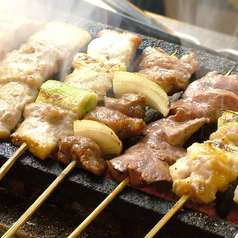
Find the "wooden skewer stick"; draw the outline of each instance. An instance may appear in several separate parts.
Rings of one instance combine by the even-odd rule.
[[[16,161],[28,148],[27,144],[25,143],[23,143],[11,157],[4,163],[0,169],[0,180],[1,180],[13,165]]]
[[[191,196],[188,194],[184,194],[174,205],[162,218],[150,231],[144,238],[151,238],[155,236],[158,232],[169,220],[184,204],[189,198]]]
[[[113,192],[106,197],[101,204],[99,204],[97,208],[79,225],[68,237],[69,238],[74,238],[76,237],[86,228],[107,205],[114,199],[117,194],[121,192],[121,191],[129,182],[129,177],[126,177],[113,191]]]
[[[1,237],[4,238],[9,238],[13,236],[17,231],[30,217],[41,205],[49,196],[63,180],[75,167],[77,163],[77,161],[73,160],[61,173],[53,182],[38,198],[26,211],[18,220],[18,221],[13,224],[11,228]]]

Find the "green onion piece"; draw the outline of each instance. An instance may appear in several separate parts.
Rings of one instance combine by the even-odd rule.
[[[78,114],[79,119],[83,117],[85,114],[96,106],[98,102],[98,98],[96,93],[87,91],[55,80],[48,80],[41,86],[39,94],[36,100],[37,101],[39,101],[57,106],[67,110],[70,110]]]

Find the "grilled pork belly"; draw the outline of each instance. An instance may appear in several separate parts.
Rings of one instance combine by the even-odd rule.
[[[42,29],[44,29],[43,28],[45,24],[41,22],[33,20],[27,18],[22,16],[0,14],[0,60],[4,59],[5,54],[9,52],[19,48],[22,43],[26,42],[29,36]]]
[[[237,111],[238,109],[238,97],[232,92],[226,90],[220,89],[211,89],[203,91],[201,94],[196,94],[190,97],[180,99],[180,100],[172,102],[170,110],[172,114],[176,114],[171,118],[176,121],[185,121],[192,118],[199,118],[204,117],[208,119],[211,123],[216,121],[220,117],[222,113],[221,109]]]
[[[111,108],[110,109],[119,111],[124,114],[130,117],[143,118],[144,118],[145,114],[146,105],[146,98],[145,96],[141,94],[127,93],[128,94],[123,94],[121,98],[114,98],[105,96],[104,99],[104,103],[107,108]]]
[[[227,189],[228,184],[236,179],[238,175],[238,166],[237,151],[233,151],[228,147],[219,142],[209,142],[209,141],[201,144],[197,143],[192,144],[187,150],[187,155],[181,158],[174,164],[170,168],[170,172],[173,182],[173,192],[180,196],[184,194],[189,194],[192,201],[199,203],[208,203],[214,200],[216,196],[217,191],[223,191]]]
[[[107,170],[107,164],[103,157],[103,154],[98,144],[88,138],[79,136],[69,136],[67,137],[61,137],[59,140],[59,149],[57,155],[57,160],[64,163],[69,163],[73,160],[74,160],[78,161],[77,166],[91,172],[96,175],[101,176],[105,175]]]
[[[9,111],[4,110],[4,115],[13,113],[12,111],[15,106],[21,113],[16,114],[15,122],[20,120],[23,109],[26,104],[35,100],[37,95],[36,92],[44,81],[52,75],[60,71],[66,61],[71,59],[72,55],[88,42],[91,38],[90,34],[83,30],[64,23],[48,23],[44,29],[36,33],[30,37],[27,43],[22,45],[19,50],[8,53],[0,65],[0,85],[10,85],[9,83],[17,82],[15,85],[9,92],[9,96],[6,95],[2,89],[0,98],[4,98],[9,105]],[[11,130],[15,128],[16,123],[11,122],[8,127],[8,129],[1,128],[0,134],[0,139],[4,139],[7,135],[10,136]],[[19,90],[19,85],[25,85],[25,90],[21,87],[19,94],[19,101],[12,100],[12,96],[17,94],[16,90]],[[6,118],[0,113],[0,123],[7,125]],[[15,92],[10,93],[11,90]]]
[[[11,135],[12,143],[19,146],[25,142],[28,146],[29,151],[38,158],[43,159],[50,157],[57,147],[59,138],[62,136],[68,136],[73,135],[73,122],[78,118],[77,114],[71,111],[67,110],[48,104],[41,102],[33,102],[35,103],[28,104],[25,108],[23,116],[24,116],[24,120],[13,134]]]
[[[208,72],[205,76],[200,79],[196,80],[188,85],[188,86],[182,96],[183,98],[192,97],[193,95],[200,94],[206,90],[218,88],[216,89],[222,89],[227,90],[232,92],[238,96],[238,90],[237,86],[238,82],[238,75],[224,75],[220,74],[216,71]]]
[[[141,43],[141,39],[140,36],[127,32],[125,32],[121,33],[113,30],[105,29],[98,33],[99,37],[91,41],[88,46],[87,53],[89,55],[92,57],[97,58],[103,60],[107,60],[112,63],[114,64],[123,63],[126,65],[127,69],[129,68],[135,56],[136,52],[138,48]]]
[[[174,122],[173,124],[171,119],[160,119],[155,127],[151,124],[147,127],[144,130],[145,137],[141,139],[138,143],[129,148],[125,153],[108,161],[108,170],[113,179],[121,182],[125,177],[129,176],[131,185],[138,187],[161,181],[171,181],[169,170],[169,166],[173,164],[178,159],[186,155],[186,151],[181,144],[195,132],[195,127],[197,130],[207,121],[203,119],[185,122]],[[184,131],[182,132],[179,124],[181,125]]]
[[[146,125],[142,118],[135,118],[129,117],[118,111],[114,110],[104,107],[99,107],[99,106],[94,109],[85,115],[84,119],[98,121],[106,125],[112,129],[117,135],[120,139],[123,139],[138,135],[140,135],[142,131],[145,127]]]
[[[138,74],[156,83],[163,88],[166,93],[170,95],[178,91],[184,90],[186,88],[193,73],[200,68],[199,63],[196,59],[195,53],[190,53],[183,56],[179,59],[175,56],[172,56],[165,52],[162,48],[158,47],[147,47],[142,53],[138,59],[136,63],[136,69],[138,72]]]
[[[64,82],[73,86],[89,91],[95,92],[98,96],[98,101],[103,101],[103,97],[107,94],[108,90],[112,88],[112,83],[113,75],[114,71],[119,70],[123,71],[127,69],[124,64],[115,64],[95,58],[89,56],[88,54],[78,53],[73,60],[73,64],[74,71],[65,78]]]

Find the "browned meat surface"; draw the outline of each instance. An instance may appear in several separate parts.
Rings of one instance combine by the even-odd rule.
[[[199,130],[204,124],[209,122],[210,121],[206,118],[196,118],[192,120],[184,121],[176,121],[171,119],[171,117],[167,117],[169,118],[164,118],[160,120],[150,123],[142,132],[143,135],[146,135],[154,131],[163,130],[166,140],[172,145],[183,146],[184,143],[190,138],[192,134]]]
[[[100,176],[105,175],[107,170],[107,164],[103,157],[103,154],[98,144],[88,138],[79,136],[70,136],[66,137],[61,137],[59,140],[59,148],[58,152],[57,157],[56,159],[64,163],[69,163],[73,160],[79,161],[78,162],[78,166],[93,173],[94,174]]]
[[[145,114],[146,102],[146,98],[145,96],[141,94],[127,93],[128,94],[123,94],[121,98],[118,98],[104,97],[104,103],[106,107],[111,109],[119,111],[124,114],[130,117],[143,118],[144,118]]]
[[[221,109],[231,110],[236,111],[238,110],[238,97],[233,93],[229,91],[221,89],[211,89],[205,91],[200,94],[197,94],[191,97],[185,98],[171,103],[171,113],[176,115],[170,117],[174,120],[179,121],[185,121],[192,118],[199,118],[203,117],[207,118],[212,122],[216,122],[219,117],[220,117],[222,113]]]
[[[190,97],[194,95],[199,93],[200,94],[204,91],[209,89],[213,89],[215,88],[227,90],[232,92],[238,96],[238,86],[237,88],[238,80],[238,75],[224,75],[220,74],[216,71],[211,71],[213,72],[210,72],[202,78],[195,81],[188,85],[188,86],[182,96],[183,98]]]
[[[184,90],[187,86],[192,75],[195,71],[199,69],[199,63],[196,59],[196,54],[192,53],[182,56],[179,60],[176,56],[172,56],[165,52],[162,48],[158,47],[147,47],[142,53],[136,63],[136,68],[139,74],[144,77],[151,80],[159,85],[170,95],[180,90]]]
[[[170,119],[161,119],[153,125],[149,125],[148,128],[144,129],[145,137],[141,139],[138,143],[129,148],[125,153],[108,161],[108,169],[112,178],[118,181],[122,181],[125,177],[130,176],[130,184],[136,187],[141,187],[153,183],[161,181],[171,181],[170,174],[168,170],[169,166],[175,163],[180,158],[186,156],[186,151],[182,146],[182,142],[184,142],[197,130],[206,122],[206,119],[197,119],[186,122],[174,122]],[[179,128],[179,124],[182,126],[183,130]],[[174,144],[170,144],[171,140]]]
[[[112,178],[118,181],[122,181],[124,179],[129,176],[131,185],[137,187],[142,187],[149,184],[154,183],[158,181],[167,181],[171,182],[171,178],[169,172],[169,165],[163,161],[158,158],[158,151],[153,149],[149,149],[145,148],[144,150],[140,151],[135,151],[131,153],[125,154],[108,161],[108,167],[110,174]]]
[[[28,37],[43,28],[45,24],[44,23],[33,20],[27,18],[22,16],[1,14],[0,17],[0,60],[4,58],[5,54],[19,48],[21,44],[27,41]]]
[[[117,31],[106,29],[99,32],[99,37],[91,41],[88,46],[87,53],[89,56],[97,58],[103,60],[107,60],[111,63],[117,64],[119,63],[123,63],[126,65],[127,69],[129,68],[135,56],[136,52],[138,48],[141,43],[141,37],[137,35],[133,34],[129,32],[125,32],[121,33]]]
[[[91,120],[98,121],[106,125],[112,129],[117,135],[120,139],[123,139],[138,135],[140,135],[142,131],[145,127],[146,125],[142,118],[135,118],[129,117],[125,115],[118,111],[110,109],[106,107],[96,107],[96,108],[88,113],[84,118],[85,119]]]

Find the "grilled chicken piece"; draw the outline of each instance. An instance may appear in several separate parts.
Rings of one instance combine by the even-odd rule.
[[[222,113],[221,109],[237,111],[238,109],[238,97],[233,93],[229,91],[221,89],[212,89],[201,92],[201,94],[196,94],[191,97],[184,98],[177,101],[172,102],[170,110],[172,114],[176,114],[173,117],[171,116],[172,119],[176,121],[185,121],[194,118],[199,118],[203,117],[208,118],[211,123],[216,121],[220,117]]]
[[[17,129],[11,136],[13,144],[20,146],[23,142],[27,143],[29,149],[32,154],[41,159],[45,159],[51,156],[54,151],[55,153],[58,143],[58,139],[62,136],[69,136],[73,135],[73,122],[78,118],[77,114],[71,111],[59,108],[52,105],[41,102],[33,102],[35,103],[28,104],[25,108],[23,116],[24,116],[24,120]]]
[[[140,44],[141,44],[141,40],[140,36],[127,32],[125,32],[121,33],[113,30],[106,29],[99,32],[99,37],[91,41],[88,46],[87,53],[89,55],[92,57],[97,58],[103,60],[107,60],[111,63],[116,64],[124,63],[128,69],[133,61],[134,58],[137,50]]]
[[[162,48],[158,47],[147,47],[142,53],[138,59],[136,63],[136,69],[138,72],[138,74],[156,83],[163,88],[166,93],[170,95],[178,91],[184,90],[186,88],[193,73],[200,68],[199,63],[196,59],[195,53],[190,53],[183,56],[179,59],[175,56],[172,56],[165,52]]]
[[[48,23],[44,29],[36,33],[30,37],[27,43],[22,45],[19,50],[8,53],[0,65],[0,85],[13,85],[13,82],[17,82],[14,87],[10,90],[8,86],[3,86],[0,88],[8,87],[9,96],[2,89],[0,97],[9,105],[9,110],[7,110],[7,105],[0,115],[0,122],[1,126],[0,135],[0,139],[4,139],[10,135],[11,130],[15,128],[16,124],[20,119],[22,114],[22,111],[26,104],[35,100],[37,95],[36,92],[44,81],[52,75],[60,71],[60,70],[67,61],[71,59],[72,55],[88,42],[91,38],[90,34],[83,30],[64,23]],[[12,115],[15,114],[14,122],[8,122],[6,115]],[[16,99],[12,100],[13,96],[19,94],[18,101]],[[25,90],[21,87],[18,85],[25,85]],[[20,110],[20,113],[15,113],[15,110]],[[7,128],[3,128],[2,126],[8,124]],[[21,90],[18,92],[15,90]]]
[[[208,141],[201,144],[197,143],[192,144],[187,150],[187,155],[181,158],[174,164],[170,168],[170,172],[173,182],[173,192],[180,196],[184,194],[189,194],[190,198],[193,202],[202,203],[208,203],[214,200],[216,196],[217,191],[223,191],[227,189],[228,184],[232,182],[237,178],[238,174],[238,166],[237,151],[234,151],[225,145],[219,142]]]
[[[64,82],[73,86],[78,87],[85,90],[95,92],[98,96],[98,101],[103,101],[103,97],[107,94],[108,90],[112,88],[112,83],[113,75],[114,71],[118,70],[122,70],[122,71],[126,70],[126,66],[123,64],[115,64],[95,58],[89,56],[88,54],[78,53],[73,60],[73,65],[74,71],[65,78]]]
[[[207,120],[199,120],[195,119],[194,122],[190,121],[186,122],[176,122],[172,123],[172,120],[160,119],[155,126],[154,128],[152,123],[147,127],[144,130],[145,137],[141,139],[138,143],[129,148],[125,153],[108,161],[108,169],[112,178],[118,181],[122,181],[125,177],[130,176],[130,184],[136,187],[140,187],[146,185],[160,181],[171,181],[169,170],[169,166],[176,162],[176,160],[186,155],[186,150],[182,147],[182,143],[187,139],[195,132],[195,128],[199,129]],[[179,125],[182,125],[184,132],[181,132]],[[173,145],[169,143],[173,141]],[[179,134],[180,141],[178,138]]]
[[[43,28],[45,24],[41,22],[33,20],[27,18],[22,16],[0,14],[0,60],[2,60],[6,54],[7,53],[19,48],[22,43],[26,42],[29,36],[42,29],[44,29]]]
[[[193,95],[200,94],[206,90],[213,89],[223,89],[232,92],[238,96],[238,90],[237,86],[238,82],[238,75],[224,75],[220,74],[216,71],[208,72],[205,76],[200,79],[196,80],[188,85],[188,86],[185,91],[182,95],[182,98],[192,97]]]
[[[25,106],[26,105],[34,101],[38,93],[38,90],[34,87],[30,87],[27,85],[23,83],[19,82],[10,82],[8,83],[0,86],[0,99],[1,103],[0,112],[0,138],[5,139],[9,138],[12,129],[16,126],[18,122],[21,117],[22,112]]]
[[[57,160],[63,163],[69,163],[73,160],[74,160],[78,161],[77,166],[91,172],[96,175],[101,176],[105,175],[107,170],[107,164],[103,157],[103,154],[98,144],[88,138],[79,136],[69,136],[67,137],[61,137],[59,140],[59,149],[57,155]]]
[[[145,96],[141,94],[127,93],[128,94],[123,94],[121,98],[113,98],[105,96],[104,99],[104,103],[107,108],[111,108],[110,109],[119,111],[124,114],[130,117],[143,118],[144,118],[145,114],[146,105],[146,98]]]
[[[120,139],[123,139],[138,135],[140,135],[142,131],[145,127],[146,125],[142,118],[135,118],[129,117],[125,115],[118,111],[114,110],[104,107],[99,107],[99,106],[94,109],[85,115],[84,119],[98,121],[106,125],[112,129],[117,135]]]

